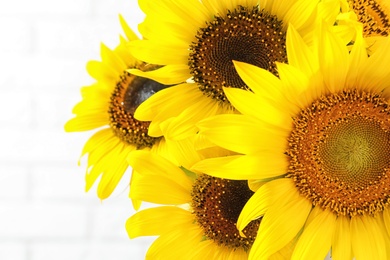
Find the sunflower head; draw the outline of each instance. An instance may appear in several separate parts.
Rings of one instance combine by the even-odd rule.
[[[386,0],[349,0],[349,6],[356,14],[359,22],[363,24],[364,31],[363,32],[365,37],[374,36],[388,36],[390,32],[390,7]]]
[[[134,119],[134,115],[135,111],[140,104],[155,93],[170,86],[167,86],[150,79],[132,75],[126,71],[120,76],[120,79],[112,93],[110,99],[110,105],[108,110],[110,121],[110,126],[115,134],[120,140],[129,145],[134,145],[137,149],[150,148],[161,138],[151,137],[148,134],[148,130],[150,122],[145,122]],[[156,66],[143,63],[136,68],[144,71],[153,70]]]
[[[165,252],[163,247],[156,246],[168,239],[172,245],[181,245],[176,248],[187,248],[181,257],[188,259],[210,255],[221,257],[229,255],[239,259],[246,258],[256,236],[261,220],[254,220],[243,232],[246,237],[241,237],[236,225],[237,220],[242,208],[253,193],[248,186],[247,181],[240,181],[217,178],[200,173],[193,172],[183,167],[178,167],[170,161],[150,151],[133,151],[129,157],[129,162],[135,171],[131,185],[130,198],[160,204],[159,207],[153,208],[137,213],[128,220],[127,226],[130,237],[145,235],[160,235],[151,248],[153,252],[148,252],[150,256],[158,253],[161,258],[166,253],[172,256],[172,250]],[[163,212],[174,211],[180,211],[183,217],[167,215]]]
[[[287,152],[290,159],[289,173],[288,177],[292,178],[302,195],[311,200],[314,205],[333,211],[337,215],[344,215],[353,216],[366,214],[375,215],[386,207],[390,201],[388,190],[390,186],[389,172],[390,150],[390,120],[389,101],[378,93],[363,92],[356,89],[351,89],[323,96],[315,101],[294,118],[294,126],[289,139],[289,148]]]
[[[196,40],[190,47],[189,66],[195,82],[197,82],[201,91],[206,95],[219,101],[227,102],[225,95],[223,91],[223,87],[229,87],[247,89],[247,87],[236,72],[232,61],[235,60],[252,64],[268,70],[276,75],[277,73],[275,62],[287,62],[287,58],[285,44],[285,32],[283,28],[283,22],[265,10],[260,10],[259,6],[251,7],[239,6],[233,10],[228,10],[225,16],[216,15],[213,21],[207,22],[205,27],[199,29],[196,36]]]
[[[249,189],[247,181],[233,180],[223,179],[201,174],[194,183],[191,193],[192,200],[191,204],[198,223],[204,231],[205,238],[213,240],[217,244],[221,246],[225,246],[232,249],[243,249],[247,252],[252,245],[256,236],[261,220],[252,221],[244,230],[243,233],[245,237],[241,236],[236,228],[237,220],[242,209],[246,202],[254,193]]]

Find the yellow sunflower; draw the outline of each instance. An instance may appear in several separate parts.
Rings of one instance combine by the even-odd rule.
[[[246,201],[252,196],[253,192],[248,188],[247,181],[241,180],[230,180],[212,177],[201,173],[197,174],[179,167],[155,153],[148,151],[133,151],[129,158],[129,162],[136,171],[133,176],[130,194],[132,199],[145,201],[161,205],[140,211],[128,219],[126,226],[130,238],[142,236],[158,236],[147,252],[146,258],[153,259],[247,259],[261,220],[254,220],[242,231],[247,237],[241,237],[236,226],[237,219]],[[290,244],[272,256],[272,259],[285,259],[292,253],[292,244]]]
[[[277,63],[280,79],[265,70],[246,63],[235,62],[238,73],[253,92],[225,87],[225,93],[231,102],[243,115],[219,115],[199,123],[200,133],[216,144],[242,155],[207,159],[196,164],[193,169],[218,177],[233,179],[255,179],[266,183],[259,188],[243,208],[237,226],[241,231],[251,221],[262,216],[262,224],[249,255],[249,259],[265,259],[299,236],[291,259],[323,259],[331,249],[332,259],[390,259],[390,67],[390,38],[371,55],[367,54],[361,29],[350,52],[342,41],[325,27],[319,33],[317,44],[310,49],[296,31],[290,27],[287,36],[287,52],[290,65]],[[262,82],[267,82],[270,87],[266,92],[262,87]]]
[[[352,24],[353,21],[361,23],[363,27],[363,35],[365,39],[368,49],[372,51],[376,49],[378,44],[385,40],[384,36],[388,36],[390,32],[390,4],[388,0],[348,0],[348,5],[341,8],[346,11],[341,13],[338,17],[339,21],[347,20],[347,24]]]
[[[363,24],[363,33],[364,37],[388,36],[390,32],[390,3],[386,0],[348,0],[349,5],[350,9],[354,11],[357,17],[357,20]]]
[[[275,62],[287,62],[285,39],[287,24],[293,24],[301,34],[306,35],[305,40],[310,43],[311,33],[320,17],[332,25],[340,11],[340,0],[315,1],[311,0],[277,0],[263,1],[251,0],[231,1],[209,0],[202,1],[194,0],[183,1],[171,0],[140,0],[139,5],[146,15],[146,20],[138,27],[145,39],[131,42],[130,46],[134,56],[149,63],[165,65],[160,69],[149,72],[137,70],[129,70],[136,75],[147,77],[164,84],[178,84],[177,86],[161,91],[145,102],[136,110],[135,117],[140,120],[152,121],[149,130],[150,136],[162,136],[178,140],[198,131],[194,125],[199,120],[215,114],[235,113],[223,91],[223,87],[248,89],[235,70],[232,60],[237,60],[259,66],[278,76]]]
[[[139,104],[156,92],[167,87],[152,80],[132,75],[125,70],[135,68],[142,70],[153,70],[155,66],[141,62],[132,56],[129,51],[127,46],[129,42],[139,39],[136,35],[128,26],[122,17],[119,18],[127,39],[121,37],[119,46],[112,50],[101,44],[101,55],[102,61],[90,61],[87,65],[87,70],[96,82],[81,89],[82,99],[74,108],[73,112],[76,116],[68,121],[65,126],[65,130],[69,132],[92,130],[98,130],[86,143],[82,152],[82,156],[88,154],[88,164],[86,178],[86,190],[88,191],[101,174],[101,178],[97,190],[98,197],[104,199],[110,196],[128,167],[127,157],[130,152],[136,149],[151,149],[160,151],[165,149],[165,141],[161,138],[151,137],[147,134],[149,123],[136,120],[133,116],[135,110]]]

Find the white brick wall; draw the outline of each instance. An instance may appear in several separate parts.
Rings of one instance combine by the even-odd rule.
[[[15,0],[0,2],[0,202],[0,260],[118,260],[143,259],[146,250],[152,239],[148,238],[129,240],[124,227],[126,219],[134,212],[127,197],[128,187],[123,183],[111,198],[101,203],[97,198],[93,189],[90,193],[84,193],[84,180],[85,162],[81,167],[77,167],[77,161],[83,145],[91,133],[65,133],[62,126],[71,116],[71,109],[80,99],[79,88],[93,82],[85,70],[86,61],[99,58],[100,41],[112,48],[118,43],[121,30],[118,18],[120,12],[134,29],[143,16],[138,9],[136,0],[69,0],[65,1],[49,0]]]

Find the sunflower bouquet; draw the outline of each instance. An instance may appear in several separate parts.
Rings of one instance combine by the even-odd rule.
[[[97,197],[107,199],[121,180],[130,184],[129,196],[137,212],[127,220],[126,227],[129,237],[156,236],[145,257],[150,259],[323,259],[330,253],[331,259],[390,259],[390,66],[390,9],[386,0],[230,0],[138,0],[139,8],[147,15],[138,28],[141,38],[120,18],[125,36],[114,50],[101,45],[101,61],[88,62],[87,70],[97,82],[82,89],[82,101],[73,108],[75,116],[65,124],[66,131],[97,130],[84,146],[82,156],[87,155],[86,190],[98,181]],[[131,169],[131,180],[123,180],[124,172]],[[142,208],[143,201],[157,206]]]

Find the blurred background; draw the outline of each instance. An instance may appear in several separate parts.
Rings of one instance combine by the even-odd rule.
[[[81,100],[80,87],[93,83],[85,68],[87,60],[100,60],[100,42],[104,42],[108,47],[113,48],[119,43],[119,35],[122,31],[119,23],[118,14],[122,14],[132,28],[136,29],[143,16],[137,5],[137,0],[14,0],[0,2],[0,260],[116,260],[143,259],[151,238],[129,239],[125,229],[125,221],[134,212],[128,197],[128,186],[123,181],[109,200],[101,202],[96,196],[96,186],[88,193],[84,193],[85,160],[79,168],[77,162],[82,148],[91,133],[64,133],[63,124],[72,117],[71,110],[74,105]]]

